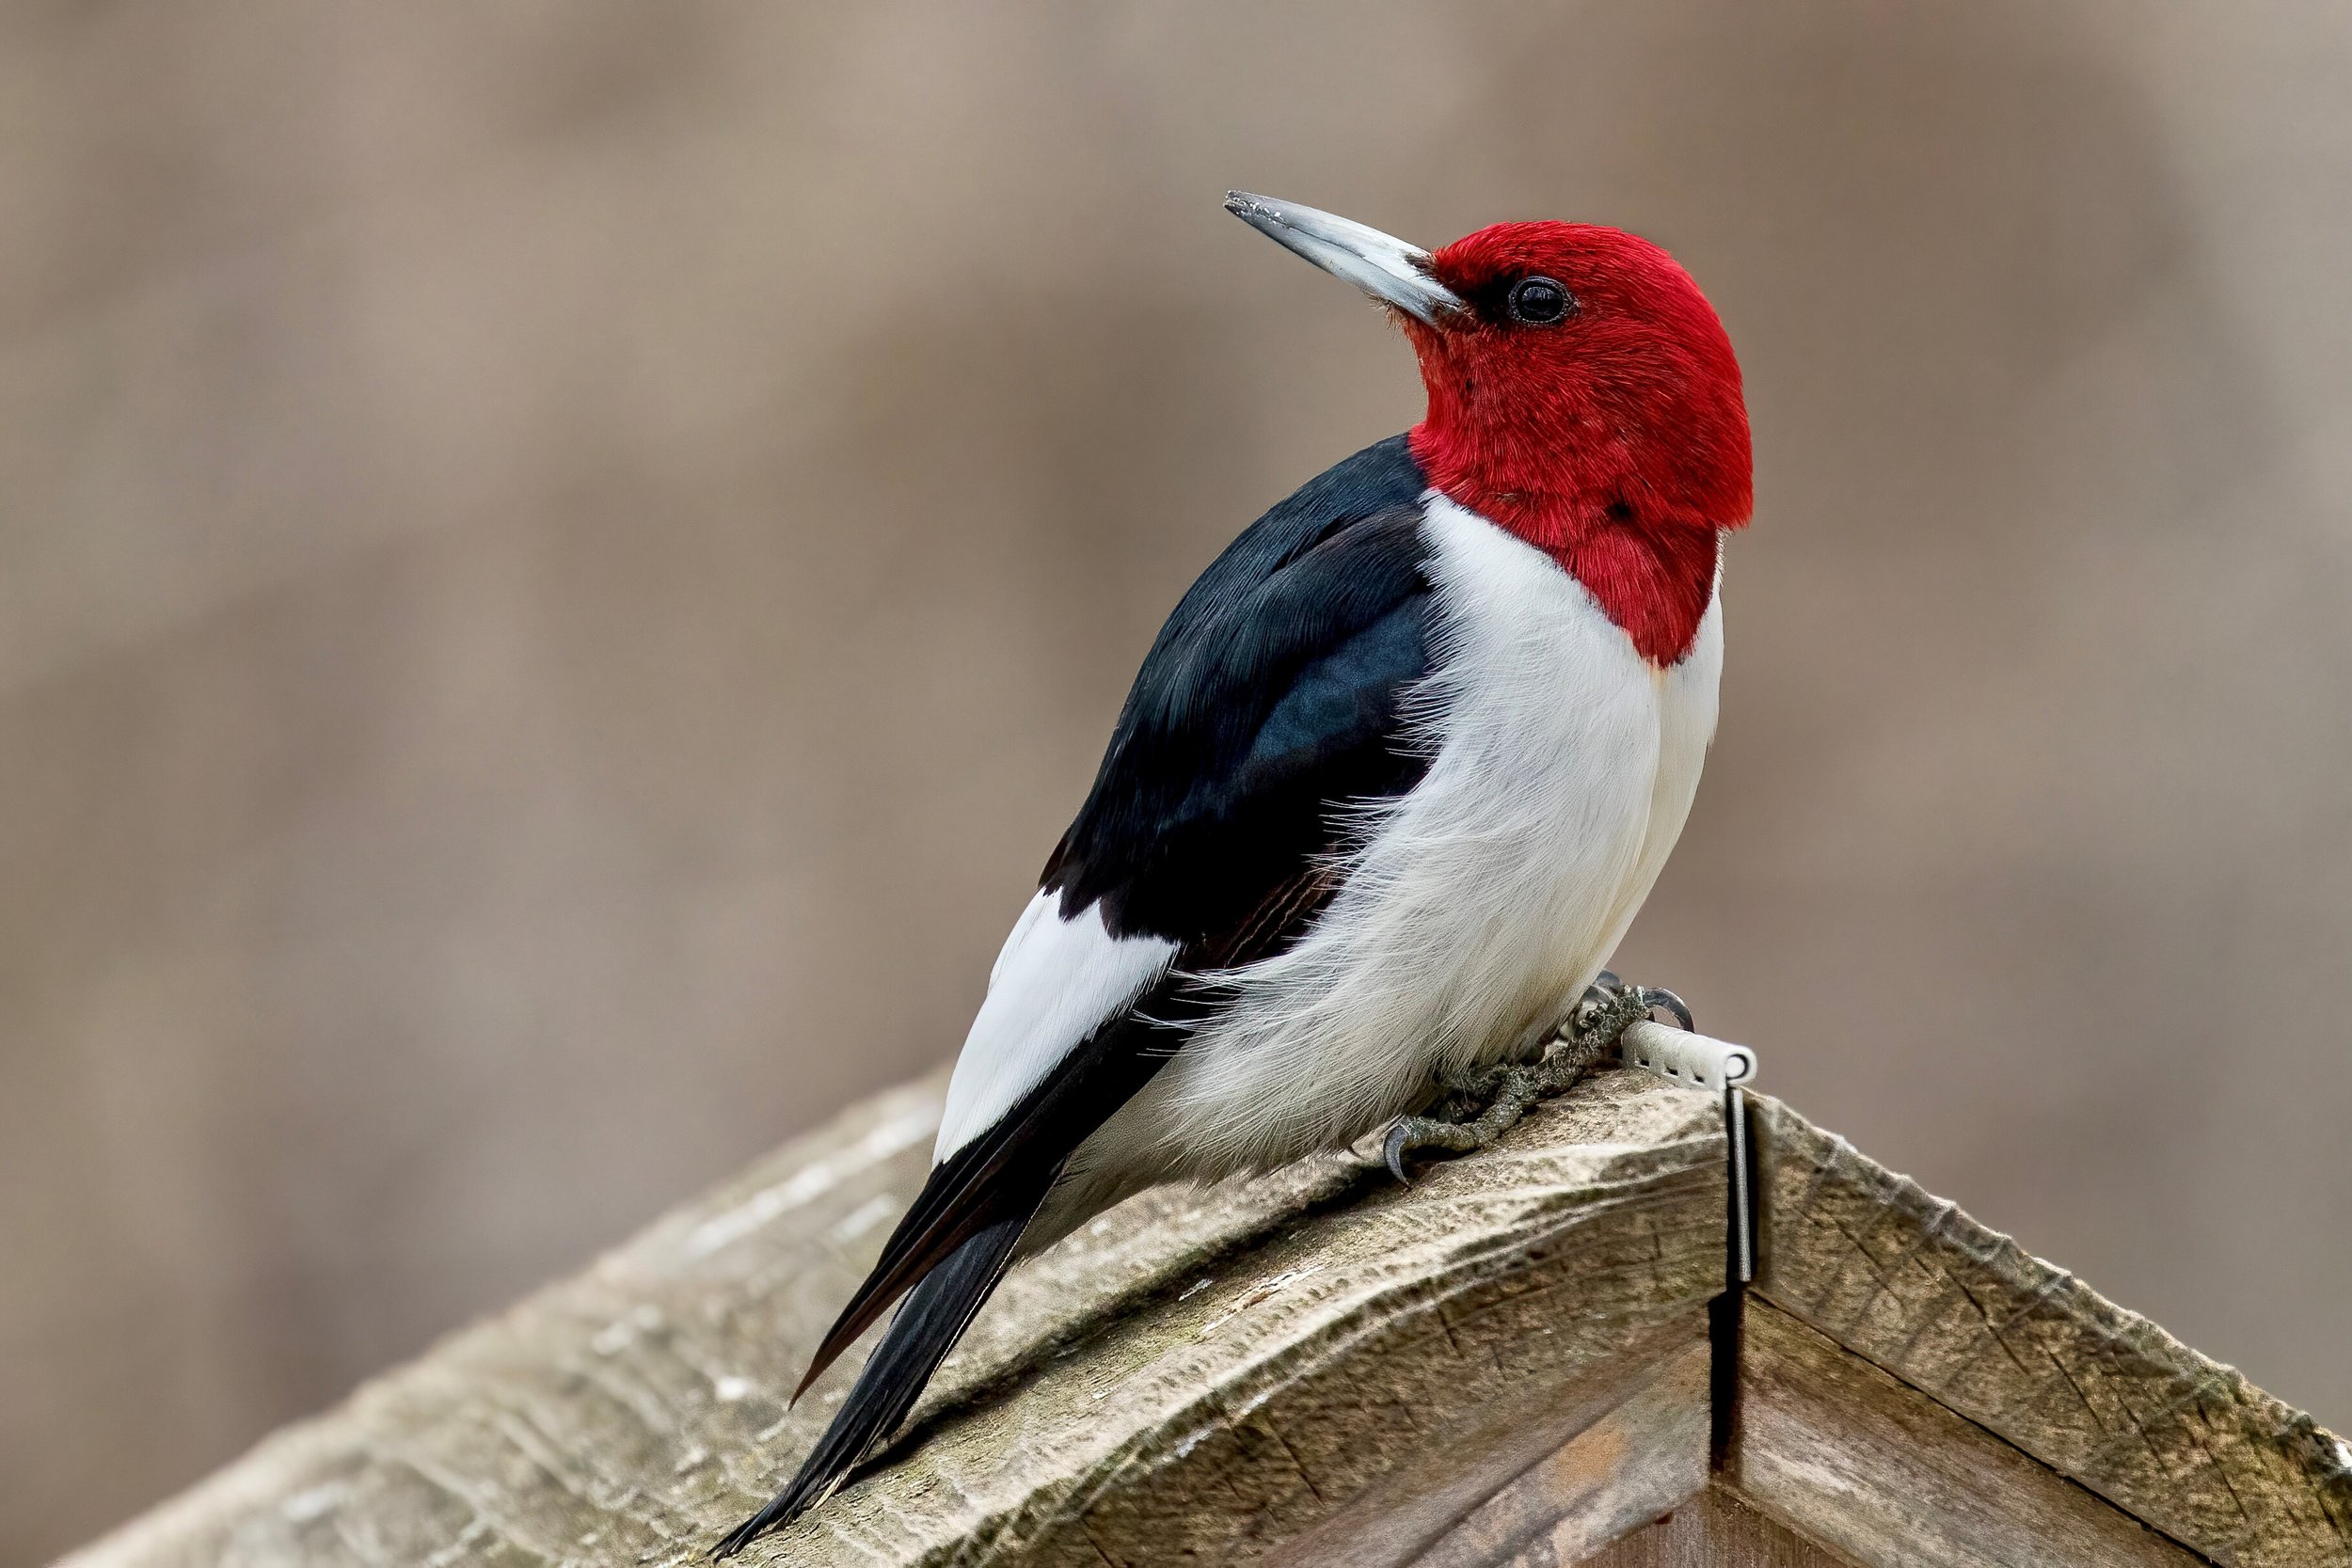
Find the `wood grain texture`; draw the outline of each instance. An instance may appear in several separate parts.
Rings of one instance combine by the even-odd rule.
[[[1147,1195],[1015,1273],[943,1372],[897,1463],[752,1551],[749,1561],[1132,1563],[1240,1560],[1318,1532],[1327,1547],[1372,1523],[1402,1561],[1486,1496],[1415,1489],[1412,1478],[1473,1477],[1489,1492],[1618,1405],[1703,1337],[1703,1306],[1721,1282],[1724,1139],[1712,1101],[1635,1073],[1612,1071],[1533,1114],[1497,1148],[1395,1187],[1353,1157],[1307,1162],[1249,1185]],[[76,1568],[191,1564],[682,1564],[692,1561],[804,1452],[854,1371],[855,1353],[793,1411],[782,1400],[816,1338],[920,1180],[940,1103],[937,1081],[881,1097],[663,1221],[587,1270],[364,1387],[337,1411],[288,1429],[209,1481],[68,1560]]]
[[[1849,1560],[1798,1535],[1750,1506],[1720,1485],[1713,1485],[1668,1516],[1627,1535],[1602,1550],[1574,1562],[1572,1568],[1856,1568]],[[1571,1568],[1570,1561],[1531,1560],[1526,1568]]]
[[[1502,1390],[1473,1422],[1463,1422],[1308,1533],[1282,1544],[1279,1556],[1285,1568],[1460,1568],[1506,1560],[1520,1541],[1569,1522],[1599,1541],[1640,1519],[1648,1501],[1625,1502],[1626,1495],[1657,1500],[1656,1513],[1705,1481],[1708,1413],[1705,1377],[1710,1357],[1704,1319],[1695,1313],[1645,1335],[1632,1350],[1566,1370],[1560,1377],[1521,1381]],[[1613,1528],[1606,1525],[1621,1503],[1632,1510]]]
[[[1537,1109],[1497,1148],[1396,1187],[1357,1155],[1308,1161],[1250,1184],[1147,1194],[1013,1274],[946,1368],[887,1467],[753,1551],[753,1562],[1134,1564],[1244,1560],[1465,1568],[1716,1561],[1814,1568],[1834,1559],[1788,1526],[1888,1562],[2086,1561],[2172,1568],[2187,1554],[2128,1524],[2091,1493],[2220,1563],[2345,1565],[2352,1489],[2341,1446],[2304,1418],[1767,1100],[1756,1101],[1765,1220],[1732,1476],[1704,1486],[1706,1302],[1721,1289],[1724,1254],[1724,1132],[1714,1098],[1619,1070]],[[854,1354],[794,1410],[782,1392],[921,1179],[940,1106],[936,1079],[871,1101],[508,1313],[462,1333],[69,1560],[76,1568],[687,1564],[787,1472],[831,1414],[861,1358]],[[1940,1495],[1955,1526],[1883,1555],[1905,1513]],[[1750,1487],[1777,1523],[1724,1494],[1727,1478]]]
[[[1764,1213],[1756,1292],[1795,1318],[2214,1561],[2250,1568],[2343,1568],[2352,1561],[2352,1449],[2296,1411],[2041,1259],[1761,1095],[1754,1102]]]
[[[1573,1562],[1691,1500],[1708,1483],[1710,1346],[1700,1342],[1676,1356],[1641,1390],[1490,1496],[1413,1561],[1416,1568],[1531,1568],[1534,1565]]]
[[[1739,1429],[1730,1479],[1744,1498],[1802,1534],[1871,1568],[2063,1568],[2093,1562],[2106,1568],[2195,1568],[2202,1560],[2084,1489],[1765,1303],[1749,1302],[1742,1336]]]

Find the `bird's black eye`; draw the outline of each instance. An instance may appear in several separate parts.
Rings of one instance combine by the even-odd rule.
[[[1509,313],[1515,321],[1528,325],[1546,325],[1557,324],[1575,309],[1575,301],[1563,285],[1550,277],[1536,276],[1520,279],[1511,287],[1506,301]]]

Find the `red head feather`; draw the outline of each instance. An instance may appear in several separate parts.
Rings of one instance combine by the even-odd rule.
[[[1430,323],[1406,316],[1428,394],[1428,415],[1409,439],[1432,483],[1447,496],[1544,549],[1578,578],[1649,661],[1669,666],[1687,653],[1712,595],[1720,531],[1746,523],[1752,504],[1750,442],[1738,364],[1719,319],[1688,274],[1658,245],[1619,230],[1579,223],[1497,224],[1452,244],[1432,258],[1431,274],[1470,307]],[[1547,280],[1565,293],[1556,303],[1540,285]]]

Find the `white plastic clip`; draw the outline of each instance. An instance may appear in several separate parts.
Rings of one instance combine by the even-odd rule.
[[[1747,1144],[1744,1085],[1755,1078],[1758,1063],[1754,1050],[1644,1019],[1629,1024],[1618,1038],[1621,1060],[1673,1082],[1718,1095],[1725,1117],[1729,1159],[1731,1229],[1728,1263],[1730,1285],[1750,1283],[1756,1274],[1751,1156]]]
[[[1670,1081],[1719,1094],[1753,1079],[1757,1069],[1757,1057],[1752,1049],[1642,1019],[1627,1026],[1619,1039],[1621,1059]]]

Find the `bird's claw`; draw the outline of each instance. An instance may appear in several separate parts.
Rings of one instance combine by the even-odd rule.
[[[1536,1100],[1559,1095],[1585,1076],[1630,1024],[1661,1008],[1673,1014],[1685,1031],[1693,1025],[1688,1006],[1673,990],[1627,985],[1613,974],[1604,971],[1584,993],[1543,1056],[1532,1063],[1489,1066],[1439,1078],[1440,1096],[1430,1114],[1399,1117],[1383,1139],[1384,1164],[1398,1182],[1410,1185],[1405,1156],[1423,1148],[1459,1155],[1491,1146]]]
[[[1485,1116],[1473,1121],[1454,1121],[1429,1116],[1410,1116],[1398,1118],[1390,1128],[1383,1144],[1384,1161],[1390,1172],[1400,1184],[1411,1185],[1405,1161],[1406,1153],[1434,1148],[1454,1154],[1468,1153],[1490,1145],[1501,1129],[1489,1133],[1484,1127]],[[1515,1111],[1509,1119],[1516,1120],[1518,1111]]]
[[[1644,1000],[1646,1011],[1662,1008],[1675,1015],[1678,1026],[1685,1032],[1694,1032],[1694,1021],[1690,1007],[1677,992],[1664,988],[1642,988],[1640,993]]]
[[[1629,985],[1613,972],[1603,971],[1584,992],[1561,1031],[1565,1037],[1576,1039],[1597,1039],[1603,1047],[1613,1045],[1625,1028],[1661,1008],[1674,1015],[1679,1027],[1687,1032],[1695,1029],[1692,1012],[1681,997],[1672,990]]]

